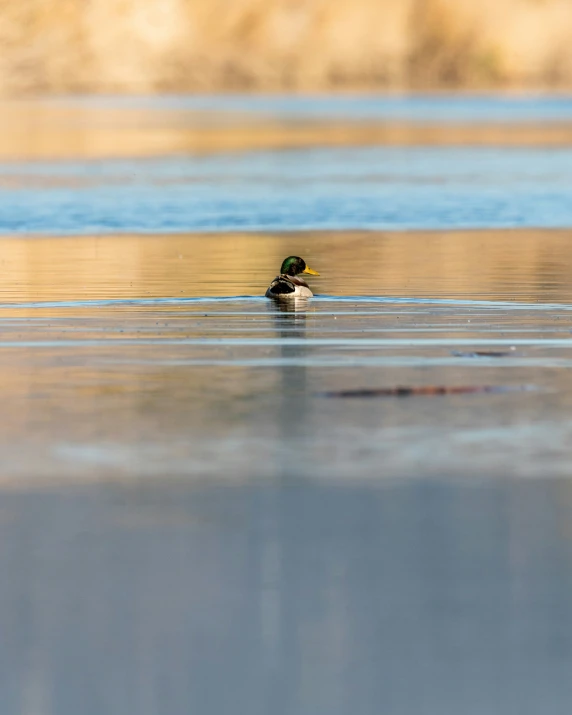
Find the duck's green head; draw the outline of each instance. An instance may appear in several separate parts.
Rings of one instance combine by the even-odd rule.
[[[283,261],[280,271],[282,275],[294,276],[303,273],[317,276],[319,273],[308,267],[302,258],[295,256],[290,256]]]

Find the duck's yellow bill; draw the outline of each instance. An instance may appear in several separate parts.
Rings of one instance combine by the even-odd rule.
[[[304,273],[312,275],[319,276],[320,274],[312,269],[308,266],[307,265],[303,272]]]

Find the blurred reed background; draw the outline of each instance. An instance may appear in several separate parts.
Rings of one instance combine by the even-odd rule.
[[[572,2],[566,0],[303,0],[1,0],[0,5],[0,93],[7,95],[44,92],[167,92],[237,90],[295,90],[443,88],[570,88],[572,84]]]

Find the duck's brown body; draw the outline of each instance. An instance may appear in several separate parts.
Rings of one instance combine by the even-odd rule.
[[[312,297],[313,293],[305,281],[297,276],[289,276],[285,274],[281,274],[273,280],[266,292],[266,297],[282,300],[286,300],[297,297]]]

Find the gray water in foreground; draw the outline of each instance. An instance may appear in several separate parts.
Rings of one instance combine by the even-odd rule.
[[[0,590],[0,626],[3,634],[1,695],[3,713],[140,713],[338,714],[412,713],[566,715],[572,702],[570,671],[572,663],[571,493],[569,480],[440,482],[428,479],[369,484],[295,478],[286,474],[264,483],[134,483],[3,495],[0,562],[5,579]]]

